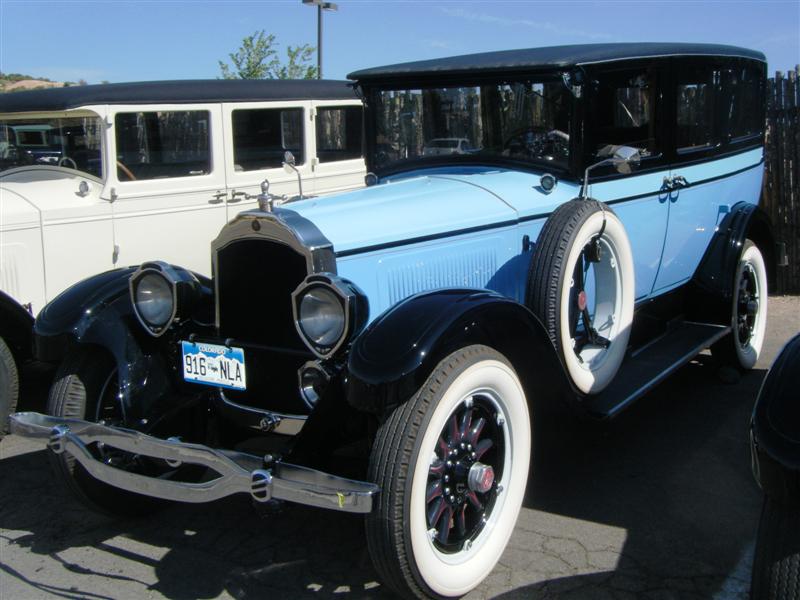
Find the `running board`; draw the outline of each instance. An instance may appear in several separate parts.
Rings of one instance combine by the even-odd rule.
[[[596,396],[586,397],[583,401],[589,413],[597,418],[610,418],[615,416],[705,349],[730,332],[730,326],[688,322],[683,322],[626,358],[611,384],[602,392]]]

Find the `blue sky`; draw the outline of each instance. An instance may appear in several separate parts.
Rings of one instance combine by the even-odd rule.
[[[770,71],[792,69],[800,60],[800,0],[699,2],[677,0],[669,1],[546,2],[532,1],[448,1],[338,0],[339,12],[324,14],[324,76],[337,79],[356,69],[397,62],[483,51],[562,44],[623,41],[680,41],[726,43],[759,49],[767,55]],[[276,35],[279,45],[316,44],[316,10],[301,4],[301,0],[201,1],[197,0],[77,1],[0,0],[0,70],[61,80],[124,81],[218,77],[218,61],[237,49],[243,37],[261,28]]]

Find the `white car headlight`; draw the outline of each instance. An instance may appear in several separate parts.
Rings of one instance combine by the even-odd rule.
[[[129,281],[130,298],[137,318],[147,331],[155,337],[162,335],[177,319],[181,319],[189,315],[198,299],[200,284],[196,277],[190,272],[163,262],[157,261],[142,264],[137,271],[132,274]]]
[[[150,326],[154,328],[163,328],[169,321],[172,316],[174,308],[174,300],[170,284],[161,274],[154,272],[145,273],[137,282],[134,291],[134,305],[141,318]]]
[[[323,273],[308,276],[292,294],[295,323],[297,330],[307,347],[319,358],[327,358],[331,356],[366,323],[369,311],[366,296],[352,283],[332,274]]]
[[[317,347],[331,347],[341,338],[345,327],[345,316],[344,307],[339,297],[329,289],[321,286],[309,288],[304,294],[300,302],[299,319],[298,323],[304,335],[312,341]]]

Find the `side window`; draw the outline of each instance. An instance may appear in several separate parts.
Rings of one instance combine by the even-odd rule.
[[[660,111],[656,108],[657,88],[657,71],[652,68],[632,71],[612,71],[598,74],[595,81],[593,116],[590,120],[590,160],[595,161],[607,156],[610,146],[625,145],[638,149],[643,159],[660,155],[662,151],[660,136]]]
[[[764,76],[760,70],[752,66],[742,66],[726,70],[723,82],[723,118],[728,124],[727,136],[730,141],[735,143],[741,139],[761,134],[764,125],[763,110],[763,96]]]
[[[266,108],[264,109],[237,109],[232,112],[233,149],[234,167],[236,171],[251,171],[279,167],[283,164],[284,154],[287,150],[292,152],[298,165],[305,163],[303,136],[303,108]]]
[[[345,107],[322,107],[317,109],[316,122],[316,135],[317,157],[321,163],[358,158],[362,157],[362,109],[358,106],[347,106]]]
[[[676,146],[678,153],[709,149],[719,142],[719,133],[714,120],[716,98],[720,87],[720,71],[710,67],[692,67],[676,69]]]
[[[211,162],[209,136],[210,112],[194,110],[190,111],[165,111],[118,113],[115,117],[116,157],[118,178],[123,181],[197,176],[211,173]]]

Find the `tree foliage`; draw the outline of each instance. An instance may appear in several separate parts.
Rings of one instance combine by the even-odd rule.
[[[311,62],[315,48],[307,45],[287,47],[287,58],[284,63],[279,57],[274,35],[261,30],[243,38],[241,46],[236,52],[229,54],[231,64],[219,60],[222,78],[227,79],[314,79],[317,75],[317,67]]]

